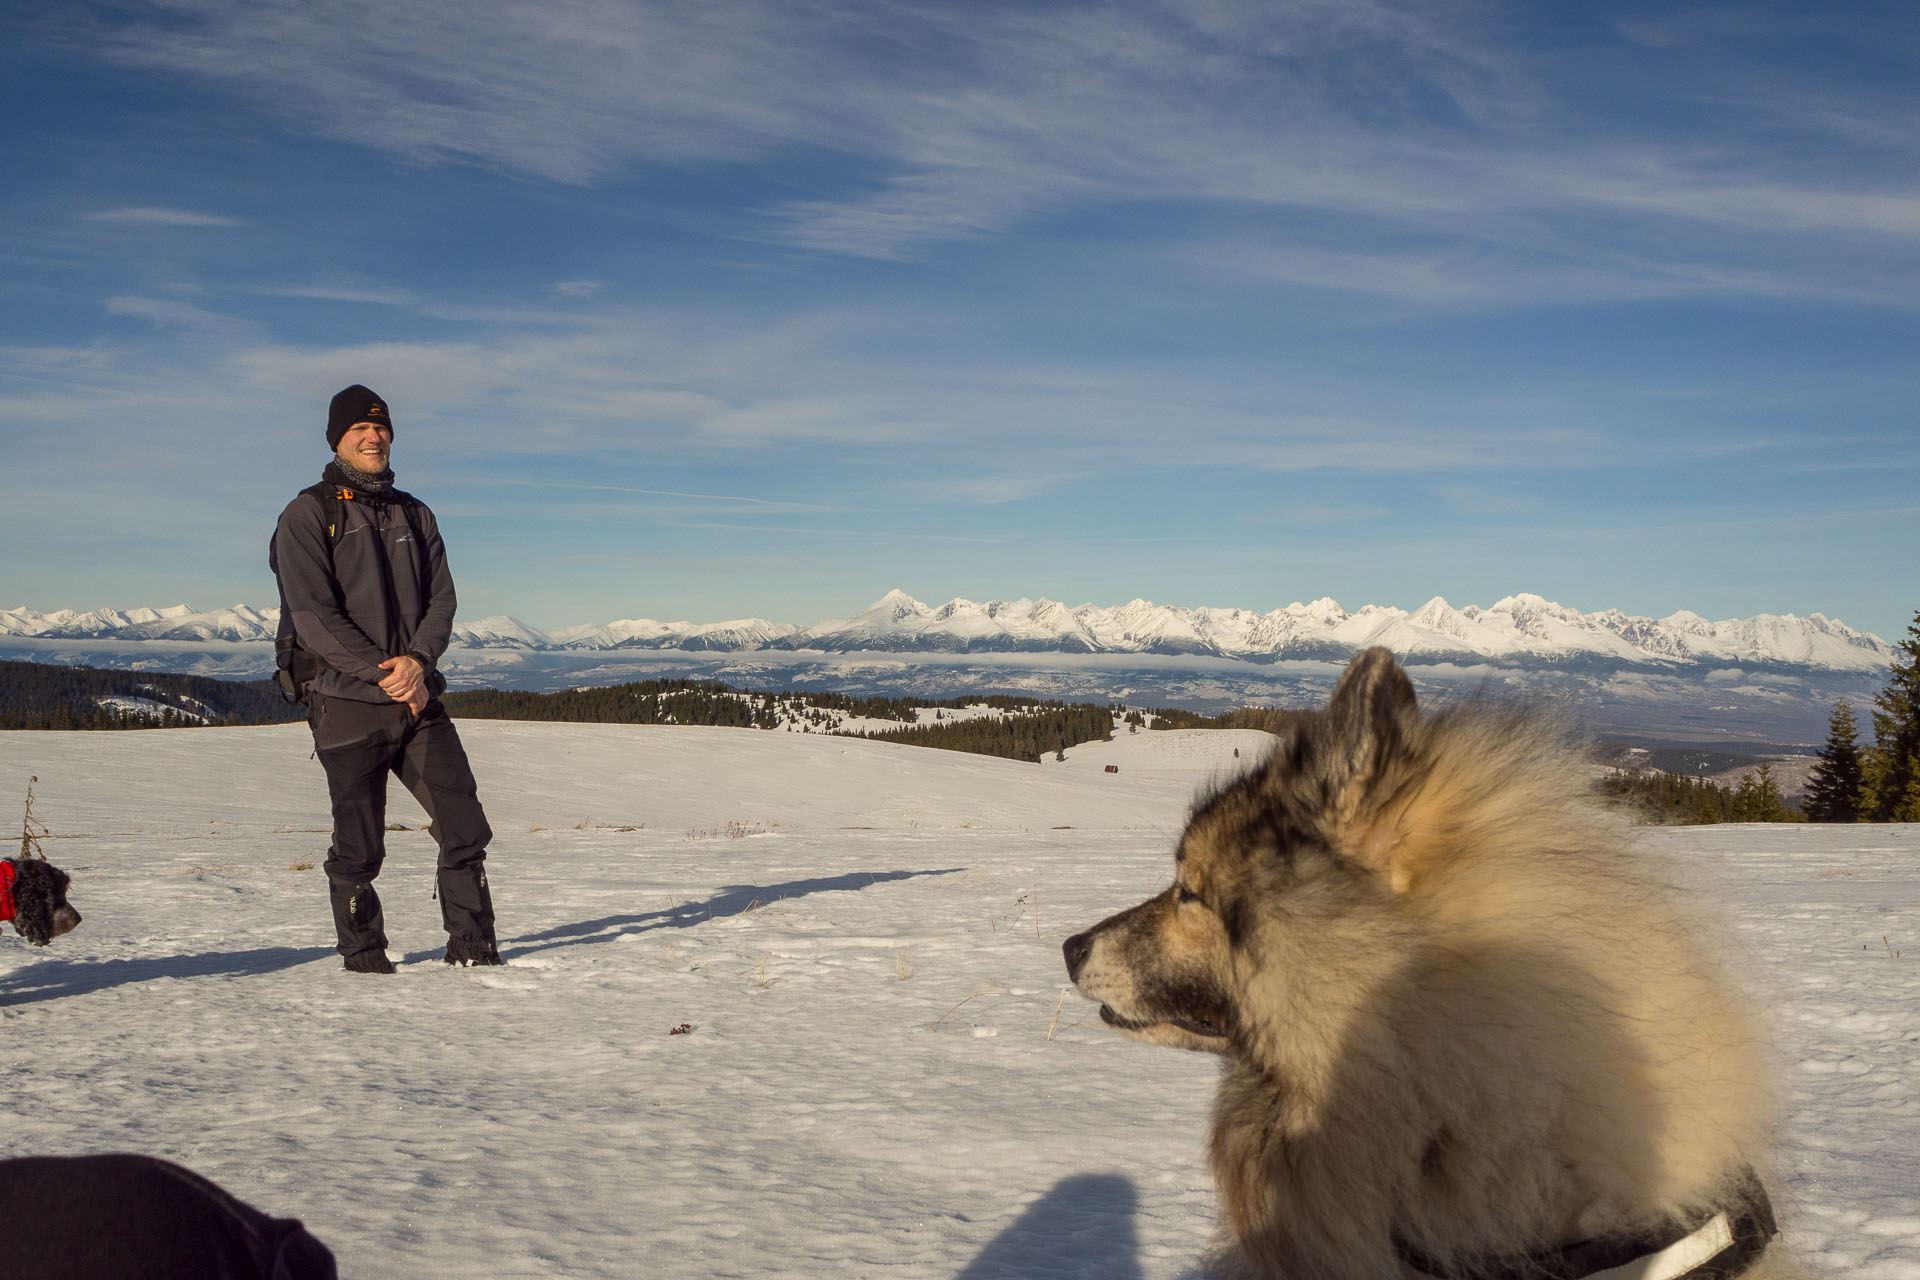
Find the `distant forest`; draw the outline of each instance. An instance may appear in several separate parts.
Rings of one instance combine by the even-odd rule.
[[[1210,715],[1186,710],[1162,708],[1149,711],[1145,714],[1152,729],[1247,729],[1277,733],[1295,721],[1312,718],[1316,713],[1308,710],[1288,709],[1239,708],[1214,715]]]
[[[1003,695],[935,700],[882,697],[855,697],[836,693],[749,691],[714,682],[656,680],[548,693],[484,690],[445,694],[441,699],[453,717],[596,723],[700,725],[773,729],[794,721],[814,731],[1033,761],[1042,755],[1110,736],[1116,710],[1105,706],[1020,699]],[[849,718],[899,722],[900,729],[850,730],[837,727]],[[945,719],[943,712],[984,705],[1001,714],[997,716]],[[935,723],[916,724],[916,707],[936,710]]]
[[[971,701],[1004,702],[1004,715],[865,732],[854,735],[876,740],[981,754],[1032,762],[1049,753],[1059,756],[1070,747],[1111,738],[1116,708],[1090,704],[1067,704],[1056,701],[1025,703],[1009,698]]]
[[[1615,771],[1596,784],[1602,797],[1643,821],[1659,825],[1703,825],[1754,822],[1797,822],[1805,819],[1784,800],[1769,764],[1763,762],[1743,775],[1736,786],[1729,787],[1709,780],[1670,773],[1651,768]]]
[[[0,660],[0,730],[123,729],[209,725],[230,726],[284,723],[304,719],[304,708],[286,703],[270,680],[241,682],[187,675],[114,670]]]
[[[1027,760],[1111,735],[1114,708],[997,696],[934,700],[808,692],[749,691],[714,682],[653,680],[548,693],[483,689],[447,693],[441,700],[455,718],[587,723],[692,725],[773,729],[792,723],[810,732],[835,733]],[[193,676],[0,661],[0,730],[111,729],[279,724],[305,719],[305,707],[286,702],[271,681],[236,682]],[[897,730],[845,730],[838,727],[848,719],[895,722]],[[986,704],[1000,715],[945,720],[946,713]],[[934,708],[937,722],[917,725],[916,708]]]
[[[858,698],[835,693],[780,693],[742,690],[721,683],[684,680],[650,680],[607,686],[542,693],[485,689],[447,693],[440,700],[454,718],[501,719],[556,722],[695,725],[775,729],[785,720],[797,719],[825,725],[838,715],[913,722],[915,705],[936,705],[902,698]],[[964,702],[955,700],[939,705],[960,706]]]

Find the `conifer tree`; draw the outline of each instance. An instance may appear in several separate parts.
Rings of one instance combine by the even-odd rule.
[[[1920,612],[1916,613],[1906,638],[1894,646],[1905,656],[1894,661],[1887,686],[1876,696],[1873,718],[1877,747],[1872,817],[1880,821],[1920,821]]]
[[[1860,820],[1865,782],[1855,714],[1850,703],[1843,699],[1836,701],[1830,714],[1828,739],[1809,776],[1805,807],[1808,820],[1826,823],[1848,823]]]
[[[1733,820],[1737,822],[1785,822],[1793,820],[1793,815],[1783,801],[1769,764],[1764,763],[1743,775],[1735,791]]]

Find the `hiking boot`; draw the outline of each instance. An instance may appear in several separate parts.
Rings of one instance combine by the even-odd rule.
[[[344,969],[350,972],[392,974],[396,972],[395,967],[383,950],[371,949],[357,952],[345,957],[343,964]]]
[[[339,951],[344,956],[353,957],[367,952],[384,953],[387,943],[380,900],[371,883],[364,882],[331,880],[328,885]]]
[[[503,964],[494,942],[454,938],[449,938],[444,960],[446,964],[464,967],[498,966]]]

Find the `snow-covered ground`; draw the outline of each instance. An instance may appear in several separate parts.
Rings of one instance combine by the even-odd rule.
[[[184,709],[156,699],[141,697],[109,696],[96,699],[97,705],[116,713],[158,722],[171,714],[186,722],[193,723],[204,723],[209,717],[205,711],[198,712]]]
[[[0,938],[0,1021],[10,1086],[0,1153],[143,1151],[183,1162],[271,1213],[302,1217],[354,1277],[591,1276],[1183,1277],[1193,1274],[1215,1223],[1200,1144],[1216,1067],[1210,1058],[1121,1042],[1065,987],[1060,940],[1167,881],[1171,838],[1197,785],[1251,762],[1261,735],[1172,731],[1121,735],[1041,766],[823,736],[722,729],[462,723],[497,835],[490,863],[508,968],[446,970],[422,815],[396,786],[384,896],[399,974],[346,975],[333,952],[319,861],[326,843],[323,781],[304,728],[0,734],[0,800],[22,801],[31,774],[48,856],[71,872],[84,925],[46,950]],[[1649,833],[1724,895],[1745,969],[1772,1012],[1787,1091],[1780,1206],[1789,1239],[1824,1272],[1876,1280],[1920,1280],[1920,828],[1719,827]]]

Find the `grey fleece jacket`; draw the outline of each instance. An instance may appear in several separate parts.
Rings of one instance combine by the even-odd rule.
[[[382,704],[393,701],[378,685],[389,674],[377,665],[390,657],[412,655],[427,669],[429,692],[436,696],[446,688],[436,666],[450,642],[457,598],[435,517],[424,504],[404,498],[376,504],[359,499],[343,502],[344,528],[336,544],[329,547],[324,506],[315,496],[302,492],[283,510],[274,535],[272,562],[300,644],[325,665],[308,687],[324,695]],[[402,501],[412,501],[411,517],[422,544],[415,546]]]

